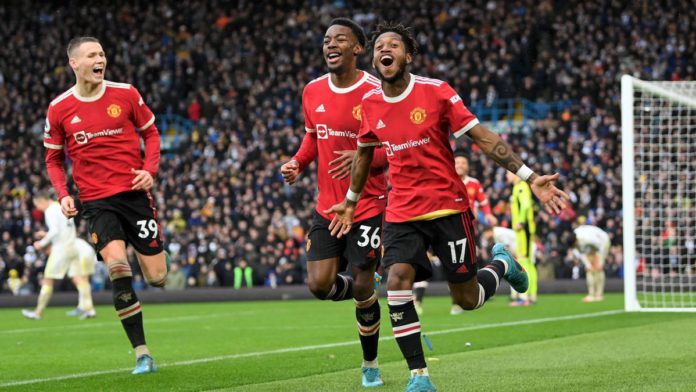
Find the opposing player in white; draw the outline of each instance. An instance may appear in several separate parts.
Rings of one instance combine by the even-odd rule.
[[[605,280],[604,264],[608,255],[611,243],[609,236],[606,232],[596,226],[588,225],[582,225],[574,230],[575,237],[573,254],[581,260],[585,267],[588,290],[588,295],[582,300],[585,302],[591,302],[602,301],[604,292]]]
[[[68,271],[68,276],[71,277],[75,285],[78,289],[78,304],[76,308],[66,313],[70,316],[79,316],[80,320],[96,317],[96,312],[94,308],[91,293],[91,287],[89,277],[94,274],[97,261],[97,256],[93,246],[81,238],[76,238],[76,246],[78,254],[78,260],[72,262]],[[88,289],[85,292],[79,291],[80,283]]]
[[[508,247],[508,249],[513,256],[516,257],[516,244],[517,244],[515,231],[511,229],[498,226],[486,228],[483,233],[482,237],[485,242],[481,245],[486,248],[496,243],[502,243]]]
[[[93,273],[96,256],[91,246],[83,240],[77,238],[73,219],[68,219],[62,214],[60,205],[50,197],[48,193],[40,192],[33,197],[34,205],[44,213],[48,232],[40,231],[36,233],[38,239],[33,245],[38,250],[51,250],[45,269],[37,304],[35,311],[21,310],[24,317],[40,321],[53,293],[53,288],[55,280],[62,280],[66,274],[72,279],[78,291],[79,301],[77,310],[69,312],[69,315],[79,315],[81,319],[92,318],[96,316],[92,301],[89,275]]]

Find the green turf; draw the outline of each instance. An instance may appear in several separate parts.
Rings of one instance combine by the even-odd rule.
[[[679,287],[664,287],[665,292],[659,291],[650,291],[652,292],[640,291],[637,292],[637,298],[642,308],[648,309],[653,308],[691,308],[696,307],[696,292],[687,290],[681,292]]]
[[[161,369],[157,374],[135,377],[128,373],[135,363],[127,340],[112,309],[100,306],[96,320],[79,321],[64,315],[67,308],[49,308],[42,321],[23,320],[18,309],[0,309],[0,389],[93,391],[98,390],[160,390],[299,391],[355,391],[361,389],[359,376],[360,354],[352,304],[314,301],[286,301],[167,305],[144,305],[148,343]],[[426,298],[426,312],[422,318],[423,331],[430,336],[435,350],[426,352],[433,381],[441,391],[482,391],[499,390],[522,391],[640,391],[645,390],[692,391],[696,374],[693,332],[696,328],[696,315],[687,313],[622,313],[623,296],[611,295],[602,303],[582,304],[580,295],[545,295],[537,306],[526,308],[509,308],[504,298],[499,298],[480,310],[459,316],[449,316],[448,298]],[[407,369],[384,317],[379,357],[386,385],[378,391],[402,391],[407,380]],[[388,313],[383,299],[383,316]]]

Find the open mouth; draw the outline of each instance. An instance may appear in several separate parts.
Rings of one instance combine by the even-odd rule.
[[[333,52],[335,53],[329,53],[327,56],[327,60],[332,64],[337,62],[341,56],[341,54],[337,52]]]
[[[93,73],[97,75],[103,75],[104,71],[104,66],[100,65],[99,66],[95,66],[93,69]]]
[[[390,55],[382,55],[384,56],[380,57],[380,63],[386,67],[388,67],[394,63],[394,58]]]

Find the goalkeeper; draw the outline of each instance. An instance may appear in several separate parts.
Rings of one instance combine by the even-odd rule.
[[[511,200],[511,224],[516,236],[516,252],[519,262],[527,273],[529,281],[529,287],[527,293],[517,293],[511,287],[512,306],[517,306],[521,305],[526,306],[536,303],[538,286],[537,283],[537,273],[534,260],[534,247],[536,227],[534,220],[534,215],[532,193],[531,189],[527,182],[522,180],[513,173],[507,172],[507,181],[513,185]]]
[[[576,228],[572,239],[573,245],[573,252],[576,257],[581,260],[585,267],[588,291],[588,295],[582,300],[585,302],[593,302],[602,301],[603,297],[605,282],[605,277],[604,264],[609,252],[610,244],[610,239],[608,234],[600,228],[590,225],[583,225]]]

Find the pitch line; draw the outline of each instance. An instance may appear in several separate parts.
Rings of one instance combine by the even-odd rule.
[[[58,330],[85,329],[105,326],[120,325],[119,319],[115,318],[111,321],[105,322],[97,322],[86,320],[81,320],[80,324],[57,326],[47,327],[25,328],[16,329],[0,330],[0,335],[5,334],[16,334]],[[203,314],[199,315],[184,316],[155,318],[147,317],[144,321],[146,326],[149,324],[154,324],[167,323],[175,321],[184,321],[205,319],[222,317],[225,314]],[[236,316],[241,315],[249,315],[256,314],[259,312],[253,311],[244,311],[235,313]],[[34,323],[41,322],[39,321],[27,321]]]
[[[319,349],[340,347],[359,344],[358,340],[351,341],[294,347],[265,351],[224,355],[168,363],[157,365],[161,368],[192,365],[220,361],[281,354],[314,350]],[[624,310],[611,310],[601,312],[523,320],[517,321],[473,325],[465,327],[426,332],[429,336],[476,330],[517,326],[559,321],[573,320],[614,315],[624,313]],[[47,382],[90,377],[101,375],[118,373],[130,371],[130,367],[71,374],[60,376],[14,381],[0,384],[0,388],[34,384]],[[393,335],[379,338],[380,341],[393,340]]]

